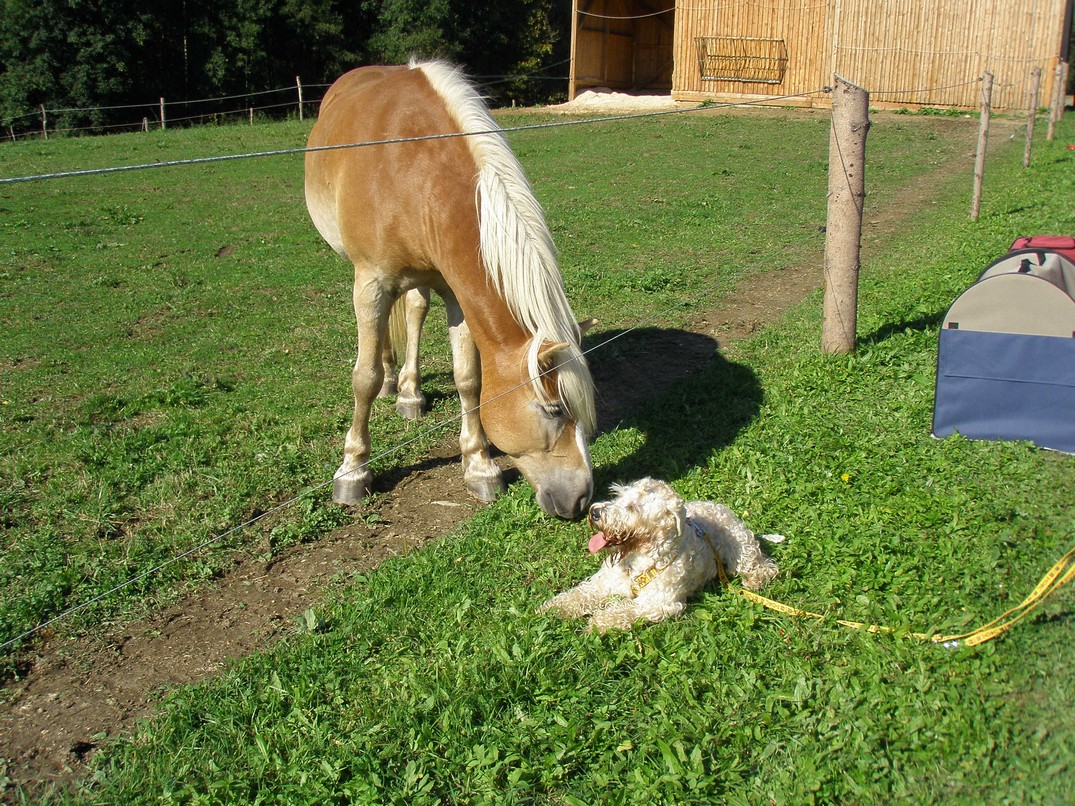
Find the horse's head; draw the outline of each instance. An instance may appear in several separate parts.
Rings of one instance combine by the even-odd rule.
[[[534,489],[538,504],[545,513],[573,520],[585,513],[592,497],[593,486],[588,444],[596,425],[593,384],[584,358],[576,345],[566,342],[555,343],[534,341],[528,347],[525,359],[512,362],[501,360],[490,366],[483,361],[483,376],[481,419],[490,440],[510,457]]]

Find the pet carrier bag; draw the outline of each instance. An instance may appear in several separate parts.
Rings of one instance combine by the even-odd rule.
[[[942,437],[957,433],[972,439],[1028,440],[1040,446],[1075,454],[1075,238],[1017,239],[1011,251],[988,266],[974,283],[954,301],[942,323],[939,343],[933,424],[933,435]],[[1061,249],[1045,248],[1043,240]],[[1071,247],[1072,257],[1067,257],[1065,247]]]

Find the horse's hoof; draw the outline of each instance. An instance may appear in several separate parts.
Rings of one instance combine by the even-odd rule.
[[[397,395],[397,383],[395,379],[390,379],[386,378],[376,397],[381,398],[391,397]]]
[[[368,474],[360,474],[356,473],[334,478],[332,499],[336,504],[351,506],[360,504],[366,496],[371,478]]]
[[[486,503],[491,503],[506,490],[506,485],[500,477],[475,480],[468,480],[466,484],[468,491],[481,502]]]
[[[401,396],[397,398],[395,406],[398,413],[403,417],[410,420],[418,420],[424,413],[426,400],[422,397],[410,398],[405,398]]]

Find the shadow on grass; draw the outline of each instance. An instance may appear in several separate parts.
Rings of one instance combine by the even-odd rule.
[[[645,442],[637,452],[610,467],[598,468],[595,473],[595,493],[603,492],[611,482],[632,480],[647,475],[670,478],[707,461],[712,452],[731,443],[741,429],[757,415],[764,395],[752,369],[728,360],[719,353],[717,341],[708,336],[679,330],[649,328],[627,331],[604,331],[587,337],[584,342],[596,386],[599,434],[621,429],[636,429],[645,435]],[[381,493],[395,490],[408,477],[459,462],[458,443],[449,438],[440,452],[417,461],[383,469],[375,474],[372,491]],[[505,482],[510,485],[519,479],[518,471],[503,462]],[[445,428],[448,433],[457,432],[457,425]],[[493,456],[502,455],[494,447]]]
[[[636,452],[609,467],[599,468],[594,475],[598,495],[612,482],[629,481],[644,476],[671,478],[707,461],[714,451],[730,444],[741,430],[758,415],[764,395],[753,369],[729,360],[719,353],[716,339],[687,331],[650,328],[630,331],[605,331],[591,337],[597,348],[589,357],[597,391],[598,429],[601,434],[621,428],[633,428],[645,434],[645,442]]]
[[[910,330],[919,332],[939,329],[947,312],[947,309],[923,315],[907,320],[886,324],[871,333],[859,336],[856,341],[857,347],[866,347],[880,343],[897,334]]]

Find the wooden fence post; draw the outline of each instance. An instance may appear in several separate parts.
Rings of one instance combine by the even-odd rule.
[[[1029,168],[1031,161],[1032,143],[1038,107],[1041,75],[1041,66],[1035,66],[1031,71],[1030,94],[1026,140],[1023,164],[1025,168]]]
[[[42,132],[45,140],[48,140],[47,125],[46,111],[43,104],[41,104],[40,107],[42,119]]]
[[[869,93],[837,75],[833,91],[829,157],[828,203],[824,264],[824,287],[822,349],[825,354],[848,353],[854,351],[857,323],[857,298],[863,203],[865,196],[865,149],[869,123]]]
[[[300,122],[303,120],[303,97],[301,81],[299,76],[296,76],[296,83],[298,95],[298,109]]]
[[[161,128],[162,130],[166,128],[165,111],[165,102],[163,96],[160,99],[160,106],[159,104],[160,114]]]
[[[1055,131],[1056,125],[1060,118],[1065,96],[1063,83],[1064,71],[1064,63],[1058,61],[1055,67],[1054,72],[1053,92],[1051,99],[1047,135],[1047,140],[1052,142],[1055,138]]]
[[[991,99],[993,79],[993,74],[987,70],[982,76],[981,108],[979,132],[974,169],[974,180],[970,218],[974,221],[978,220],[980,208],[980,203],[991,113]]]
[[[1058,122],[1063,118],[1066,107],[1066,89],[1068,82],[1070,71],[1070,61],[1065,61],[1062,68],[1059,95],[1058,117],[1057,118]]]

